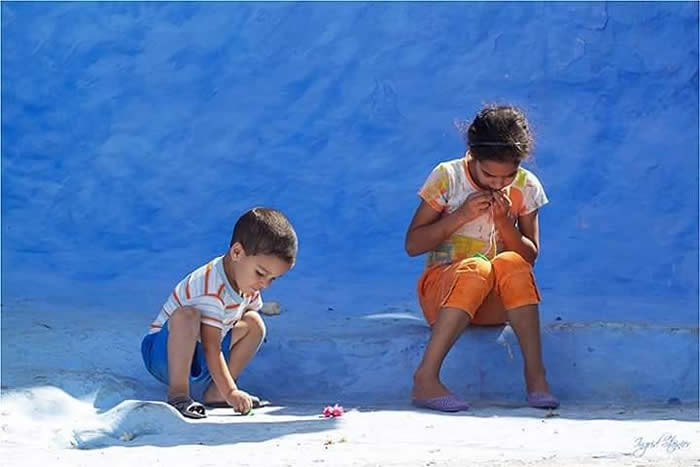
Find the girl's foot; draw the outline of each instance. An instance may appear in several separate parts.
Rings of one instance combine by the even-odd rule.
[[[559,407],[559,402],[557,398],[548,392],[530,392],[527,397],[528,405],[533,408],[550,409],[555,409]]]
[[[536,372],[532,372],[528,374],[528,372],[525,373],[525,381],[528,394],[529,393],[541,392],[542,393],[549,393],[550,391],[548,384],[546,379],[544,369]]]
[[[414,376],[414,382],[412,392],[412,400],[426,400],[450,395],[451,393],[439,380],[439,379],[433,376],[426,376],[417,371]]]
[[[455,412],[467,410],[469,407],[467,402],[458,396],[452,394],[429,399],[413,399],[412,404],[418,407],[445,412]]]

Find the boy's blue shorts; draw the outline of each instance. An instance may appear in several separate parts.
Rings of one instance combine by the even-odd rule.
[[[141,349],[143,360],[147,370],[159,381],[168,385],[168,357],[167,353],[168,327],[166,323],[159,332],[146,335],[142,340]],[[191,398],[200,399],[212,381],[212,378],[206,363],[204,351],[201,342],[197,342],[192,361],[189,381]],[[221,343],[221,350],[226,361],[228,362],[231,349],[231,331],[229,331]]]

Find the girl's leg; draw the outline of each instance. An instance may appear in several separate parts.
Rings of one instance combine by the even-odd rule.
[[[480,258],[470,258],[448,266],[435,267],[426,271],[419,281],[418,288],[419,299],[426,318],[431,327],[431,336],[420,364],[415,373],[412,394],[413,400],[423,400],[450,395],[449,390],[441,383],[439,375],[444,359],[462,331],[466,328],[475,312],[482,304],[494,285],[494,278],[491,263]]]
[[[504,252],[495,257],[492,261],[494,271],[496,278],[496,289],[506,311],[506,316],[518,339],[524,362],[524,375],[528,393],[549,393],[549,387],[546,379],[542,356],[538,304],[540,300],[531,267],[521,256],[514,252]]]
[[[545,375],[545,370],[542,358],[538,306],[539,305],[527,305],[509,310],[506,313],[512,327],[518,339],[522,354],[524,363],[524,375],[528,393],[537,392],[549,392],[549,387]]]
[[[454,344],[458,336],[469,325],[470,317],[465,311],[455,308],[442,308],[439,313],[437,321],[433,324],[430,339],[421,362],[414,375],[414,380],[412,394],[413,400],[423,400],[447,395],[451,392],[440,382],[439,373],[445,357]]]

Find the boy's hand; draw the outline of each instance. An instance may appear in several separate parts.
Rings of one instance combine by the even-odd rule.
[[[252,408],[252,399],[250,395],[244,391],[238,389],[231,392],[226,399],[226,402],[238,412],[244,415],[249,413]]]
[[[497,224],[501,222],[504,222],[510,219],[510,210],[512,203],[508,196],[504,193],[500,191],[493,191],[493,210],[494,222]]]
[[[464,223],[472,221],[487,212],[492,203],[492,196],[491,192],[481,191],[473,193],[467,197],[463,204],[456,211],[463,219]]]

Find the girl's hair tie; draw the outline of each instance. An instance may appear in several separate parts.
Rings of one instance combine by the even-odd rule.
[[[494,142],[487,141],[483,142],[472,142],[468,143],[470,147],[519,147],[523,144],[519,142]]]

